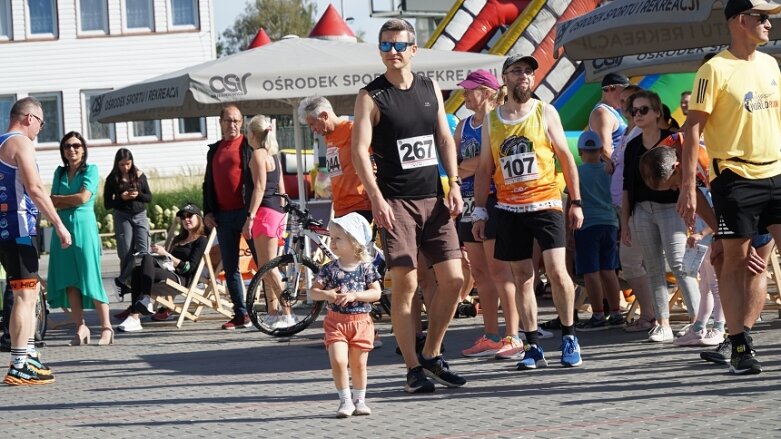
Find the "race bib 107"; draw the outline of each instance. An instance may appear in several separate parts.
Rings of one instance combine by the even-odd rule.
[[[536,156],[534,152],[517,153],[510,156],[500,158],[500,164],[505,184],[530,181],[535,180],[539,177],[539,172],[537,164]]]
[[[433,135],[427,135],[397,140],[397,146],[402,169],[413,169],[417,168],[437,165],[437,160],[435,143]]]

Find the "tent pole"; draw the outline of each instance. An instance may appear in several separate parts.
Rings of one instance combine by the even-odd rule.
[[[297,176],[297,180],[300,206],[302,210],[306,208],[306,189],[304,183],[304,171],[303,148],[303,140],[301,134],[301,125],[298,116],[298,111],[297,111],[300,99],[292,99],[290,102],[292,107],[292,111],[294,134],[294,140],[296,152]]]

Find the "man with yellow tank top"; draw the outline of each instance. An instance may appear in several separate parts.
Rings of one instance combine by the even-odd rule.
[[[764,306],[764,295],[750,294],[746,265],[751,237],[761,228],[766,227],[778,243],[781,238],[781,116],[781,72],[776,61],[770,56],[757,51],[758,46],[768,43],[771,25],[769,15],[781,12],[781,5],[761,0],[729,0],[724,9],[731,41],[728,48],[700,67],[696,75],[686,123],[685,143],[682,153],[683,178],[678,205],[678,212],[692,225],[696,204],[695,175],[698,141],[703,132],[708,152],[713,161],[710,173],[712,199],[718,222],[717,238],[721,239],[723,247],[723,268],[719,279],[722,302],[732,345],[730,372],[736,374],[758,374],[763,370],[756,358],[749,332]]]
[[[561,364],[566,367],[579,366],[582,362],[579,345],[574,330],[574,285],[565,267],[565,228],[561,194],[557,185],[555,159],[559,159],[571,199],[568,211],[569,224],[574,229],[579,229],[583,221],[577,170],[568,146],[558,113],[555,108],[532,97],[537,60],[530,56],[513,55],[505,61],[502,71],[504,81],[508,88],[508,101],[488,114],[482,130],[482,146],[479,165],[475,178],[475,208],[472,216],[474,237],[484,239],[484,231],[489,212],[485,209],[491,177],[496,187],[497,201],[495,213],[497,221],[495,259],[510,261],[519,297],[520,311],[528,346],[523,359],[516,365],[519,370],[548,366],[542,348],[538,345],[537,322],[537,304],[532,285],[534,269],[532,261],[532,246],[535,239],[539,242],[554,300],[562,325]]]

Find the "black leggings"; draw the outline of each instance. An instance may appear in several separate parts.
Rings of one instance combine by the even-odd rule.
[[[131,278],[131,293],[132,303],[136,302],[144,295],[149,295],[151,291],[153,284],[158,282],[162,282],[168,279],[181,283],[181,279],[174,273],[168,270],[158,267],[155,263],[154,257],[150,254],[145,254],[140,265],[134,268]]]

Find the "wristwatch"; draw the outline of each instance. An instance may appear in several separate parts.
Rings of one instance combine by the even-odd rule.
[[[462,180],[460,176],[456,176],[454,177],[449,177],[448,180],[451,185],[454,183],[461,187],[462,183]]]
[[[582,209],[582,200],[578,199],[576,200],[570,200],[571,205],[574,206],[581,207]]]

